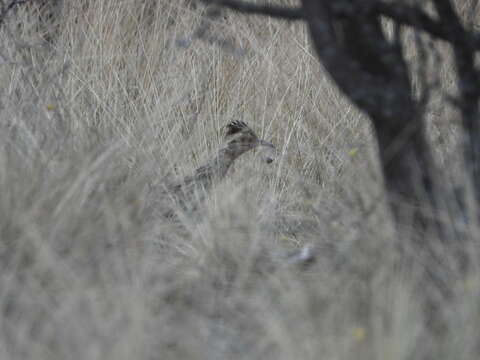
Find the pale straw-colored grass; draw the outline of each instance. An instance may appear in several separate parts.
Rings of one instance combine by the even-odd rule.
[[[458,281],[458,299],[444,306],[449,342],[436,344],[424,327],[421,305],[424,293],[418,291],[418,268],[394,269],[396,254],[392,227],[386,210],[373,137],[366,118],[343,98],[323,72],[309,43],[304,25],[226,14],[211,26],[211,33],[234,44],[229,49],[195,38],[189,46],[179,46],[201,22],[201,9],[194,9],[185,1],[67,0],[55,25],[44,24],[40,33],[37,16],[20,9],[0,29],[0,355],[0,359],[370,359],[416,359],[429,352],[433,358],[473,359],[477,350],[479,277],[475,272]],[[278,146],[277,162],[265,167],[256,151],[243,156],[225,181],[211,191],[198,216],[184,216],[178,221],[144,215],[157,201],[164,180],[191,174],[221,143],[221,126],[238,117],[251,124],[260,135]],[[448,159],[454,151],[454,128],[446,121],[434,122],[447,104],[437,103],[431,131],[447,140],[439,142],[437,151]],[[284,254],[309,244],[318,249],[317,262],[307,268],[285,265]],[[41,39],[50,29],[50,45]]]

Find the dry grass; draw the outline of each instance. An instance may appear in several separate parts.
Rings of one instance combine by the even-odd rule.
[[[434,358],[474,359],[478,353],[480,276],[475,272],[457,280],[456,299],[443,305],[449,341],[436,342],[425,329],[421,307],[424,293],[418,290],[419,268],[394,268],[396,254],[391,224],[385,207],[374,142],[366,119],[345,101],[323,73],[309,45],[304,25],[228,15],[213,26],[212,33],[235,44],[238,53],[197,39],[185,48],[176,44],[189,36],[201,21],[200,12],[183,1],[68,0],[53,24],[39,24],[37,14],[19,10],[0,30],[0,283],[0,359],[417,359],[428,353]],[[179,222],[144,214],[161,202],[156,191],[166,178],[190,174],[219,146],[219,128],[235,117],[249,122],[261,136],[275,143],[281,152],[276,162],[266,167],[255,153],[244,156],[228,179],[212,193],[198,217],[181,216]],[[454,153],[454,127],[444,118],[446,104],[437,102],[431,113],[433,137],[444,162]],[[322,250],[317,262],[307,269],[281,265],[282,254],[310,243]]]

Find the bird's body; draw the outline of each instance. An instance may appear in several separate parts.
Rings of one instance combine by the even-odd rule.
[[[276,148],[270,143],[258,138],[254,131],[243,121],[233,121],[227,125],[225,134],[226,144],[218,150],[216,156],[205,164],[196,169],[193,175],[186,177],[180,181],[167,187],[168,194],[185,210],[193,210],[215,183],[223,179],[227,174],[229,169],[238,157],[248,151],[261,146],[274,150]],[[273,162],[273,156],[271,154],[264,159],[268,163]]]

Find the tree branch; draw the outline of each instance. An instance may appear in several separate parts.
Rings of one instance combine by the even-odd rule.
[[[412,26],[416,29],[424,31],[432,36],[452,43],[455,42],[460,41],[468,43],[475,49],[480,50],[480,34],[476,34],[465,31],[460,35],[458,32],[453,32],[444,26],[443,22],[432,19],[430,16],[420,9],[409,5],[386,3],[382,1],[373,0],[372,7],[372,11],[378,14],[389,18],[394,21],[404,25]]]
[[[250,3],[239,0],[201,0],[202,3],[221,6],[246,14],[254,14],[293,21],[294,20],[304,20],[304,15],[302,7],[286,7],[266,4],[262,5]]]
[[[472,182],[477,203],[480,203],[480,122],[478,118],[480,111],[479,105],[480,93],[480,73],[475,66],[476,48],[472,43],[464,40],[465,37],[470,34],[463,25],[460,18],[449,0],[434,0],[433,3],[439,15],[442,20],[442,24],[445,30],[453,34],[458,40],[451,44],[454,51],[454,58],[459,81],[458,82],[458,87],[460,95],[459,107],[462,114],[462,124],[464,132],[463,137],[463,146],[465,163]]]
[[[457,37],[442,26],[442,23],[432,18],[426,13],[418,7],[395,3],[387,3],[382,0],[370,0],[365,2],[365,12],[387,17],[396,22],[403,25],[407,25],[423,31],[434,37],[450,42],[456,41]],[[262,5],[246,2],[242,0],[201,0],[203,3],[216,5],[224,7],[246,14],[253,14],[288,20],[290,21],[305,20],[305,14],[302,7],[285,7],[267,4]],[[340,18],[352,15],[348,6],[334,6],[331,7],[333,15]],[[464,40],[470,42],[475,49],[480,50],[480,34],[476,34],[466,33]]]
[[[379,15],[387,17],[396,22],[403,25],[407,25],[426,32],[435,37],[445,40],[449,40],[449,34],[445,33],[440,23],[432,18],[419,8],[403,4],[398,4],[386,3],[382,1],[373,1],[371,6],[373,12]]]

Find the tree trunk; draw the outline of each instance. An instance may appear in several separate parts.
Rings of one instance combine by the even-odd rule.
[[[328,72],[345,95],[370,116],[376,133],[380,160],[387,192],[388,201],[397,226],[401,228],[407,225],[412,225],[416,231],[422,234],[436,226],[434,219],[436,209],[434,181],[435,177],[434,163],[425,134],[422,110],[414,98],[407,65],[402,52],[399,34],[391,41],[387,40],[378,18],[370,14],[362,14],[362,2],[338,0],[346,7],[351,6],[352,18],[335,19],[330,1],[302,0],[312,39],[318,56]]]

